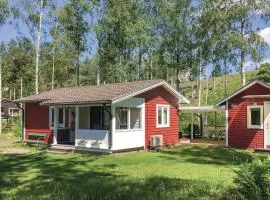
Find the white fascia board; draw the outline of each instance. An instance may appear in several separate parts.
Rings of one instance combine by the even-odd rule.
[[[249,88],[258,83],[259,84],[269,89],[270,89],[270,86],[260,81],[256,80],[252,82],[241,88],[235,92],[233,93],[229,96],[223,99],[215,105],[218,106],[223,103],[227,101],[233,97],[234,97],[245,90]]]
[[[150,90],[155,88],[159,86],[164,86],[165,90],[166,89],[172,94],[178,98],[180,102],[187,103],[189,103],[189,101],[183,96],[173,88],[167,83],[164,81],[161,82],[151,86],[135,92],[127,95],[123,95],[119,97],[117,97],[112,100],[112,104],[114,104],[118,103],[135,96]]]

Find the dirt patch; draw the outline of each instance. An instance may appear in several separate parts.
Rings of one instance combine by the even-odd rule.
[[[4,147],[15,146],[18,142],[18,140],[14,139],[5,139],[7,140],[3,139],[0,139],[0,147]]]
[[[17,148],[13,149],[5,149],[1,151],[0,149],[0,154],[26,154],[30,152],[29,150],[20,148]]]

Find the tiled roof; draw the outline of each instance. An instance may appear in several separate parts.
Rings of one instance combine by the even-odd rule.
[[[145,81],[140,81],[119,83],[99,85],[91,86],[87,86],[67,88],[61,88],[22,98],[23,99],[16,100],[16,102],[42,102],[42,104],[50,105],[57,104],[75,104],[98,103],[111,103],[115,99],[121,98],[123,96],[132,95],[132,94],[145,89],[164,84],[167,84],[162,80],[143,80]]]

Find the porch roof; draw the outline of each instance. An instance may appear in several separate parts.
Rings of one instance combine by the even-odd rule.
[[[116,103],[147,91],[157,87],[162,86],[179,99],[180,102],[184,103],[188,103],[189,101],[170,86],[169,84],[162,80],[146,80],[142,81],[128,82],[121,83],[107,84],[91,86],[87,86],[67,88],[63,88],[57,89],[26,97],[15,101],[24,103],[29,102],[39,102],[43,105],[71,105],[78,104],[101,103]]]

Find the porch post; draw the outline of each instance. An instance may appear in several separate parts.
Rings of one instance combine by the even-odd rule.
[[[194,124],[193,114],[192,112],[191,121],[191,140],[195,139],[194,138],[194,129],[193,131],[194,127],[193,128]]]
[[[58,107],[54,107],[54,124],[53,128],[54,126],[54,131],[53,144],[57,144],[57,136],[58,122],[59,121],[58,118],[59,108]]]
[[[113,149],[113,135],[115,132],[116,127],[115,124],[116,126],[115,111],[115,106],[112,105],[111,108],[111,114],[112,114],[111,118],[112,116],[111,121],[111,130],[109,134],[110,134],[108,147],[112,147],[110,148]]]
[[[76,130],[79,129],[79,108],[77,105],[75,108],[75,136],[76,134]]]

